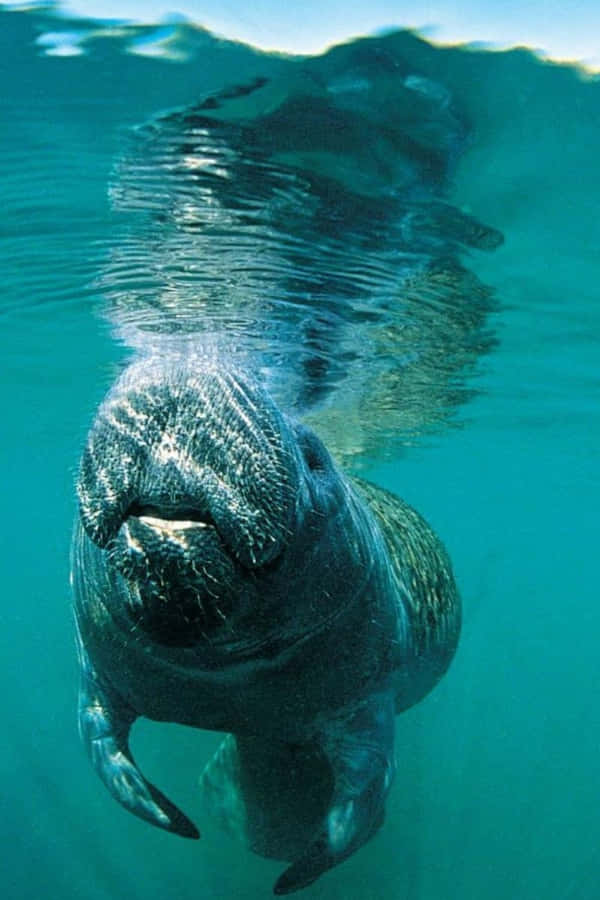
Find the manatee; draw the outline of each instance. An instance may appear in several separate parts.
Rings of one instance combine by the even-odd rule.
[[[447,202],[445,188],[468,135],[467,121],[444,86],[415,69],[414,46],[392,36],[340,47],[315,60],[278,60],[279,79],[261,71],[245,85],[223,89],[191,106],[164,112],[136,129],[115,163],[109,193],[115,217],[124,216],[99,278],[106,314],[118,339],[136,352],[97,410],[83,454],[77,484],[79,503],[72,540],[72,576],[80,670],[79,729],[94,767],[112,796],[131,813],[169,832],[196,839],[197,826],[139,770],[129,747],[130,728],[140,716],[224,733],[220,748],[199,773],[203,816],[222,825],[258,854],[289,863],[274,886],[278,895],[301,889],[363,846],[381,827],[393,778],[395,716],[426,697],[449,667],[460,637],[460,602],[448,554],[425,520],[402,499],[358,476],[361,460],[396,455],[400,445],[442,422],[470,395],[462,380],[494,342],[486,321],[494,305],[492,293],[464,264],[464,252],[500,247],[503,235]]]
[[[141,774],[129,749],[128,734],[137,716],[226,732],[229,736],[203,780],[213,811],[242,810],[246,841],[265,855],[292,858],[274,888],[279,895],[304,887],[363,845],[380,827],[394,772],[394,716],[426,695],[447,669],[458,642],[461,610],[450,561],[439,540],[418,513],[396,496],[366,481],[343,475],[314,431],[280,411],[258,380],[223,360],[190,354],[136,360],[123,372],[99,408],[85,446],[78,481],[79,513],[74,530],[72,564],[80,668],[79,731],[96,771],[114,798],[136,815],[179,836],[198,837],[196,826]],[[268,787],[277,795],[271,810]]]

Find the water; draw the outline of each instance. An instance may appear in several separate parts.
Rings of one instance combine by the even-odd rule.
[[[167,45],[174,60],[128,52],[134,40],[151,48],[153,32],[88,29],[82,55],[48,55],[58,32],[86,31],[86,27],[37,13],[0,13],[2,104],[3,435],[0,468],[5,475],[1,656],[5,727],[2,748],[3,895],[10,898],[51,897],[265,897],[281,865],[256,858],[207,827],[199,844],[161,834],[118,809],[95,778],[78,744],[74,716],[77,678],[68,586],[68,550],[77,459],[95,406],[133,347],[164,330],[175,298],[181,298],[185,339],[213,339],[224,322],[234,351],[259,361],[276,395],[314,420],[346,463],[402,494],[434,523],[451,552],[466,607],[462,643],[451,671],[430,697],[398,720],[399,771],[384,828],[372,843],[306,891],[306,897],[355,898],[535,897],[588,900],[597,896],[600,713],[598,703],[596,551],[599,309],[597,301],[599,83],[566,67],[542,63],[526,51],[498,53],[433,48],[406,34],[388,37],[357,64],[357,45],[305,66],[183,29]],[[299,159],[297,134],[292,136],[294,158],[269,159],[267,175],[283,205],[267,219],[252,197],[266,150],[234,130],[231,97],[223,102],[224,117],[194,147],[193,158],[212,156],[217,141],[228,166],[246,166],[244,215],[229,232],[222,217],[203,249],[205,269],[197,269],[193,223],[204,188],[216,186],[204,164],[193,186],[171,174],[173,111],[189,110],[232,85],[252,85],[258,74],[288,96],[312,83],[315,109],[330,84],[324,116],[352,113],[365,143],[344,138],[318,157]],[[146,773],[194,819],[197,776],[219,737],[142,721],[133,733],[133,748]],[[414,171],[398,151],[385,104],[396,100],[395,81],[384,78],[389,53],[430,84],[428,121],[436,122],[437,166]],[[428,257],[466,267],[457,291],[435,290],[424,307],[409,296],[397,318],[390,311],[395,271],[411,272]],[[352,187],[361,199],[328,239],[306,212],[323,200],[323,178],[338,185],[322,207],[330,217]],[[411,245],[393,224],[433,201],[457,213],[439,229],[428,220]],[[502,233],[505,241],[492,252],[468,247],[459,211]],[[240,194],[226,194],[219,179],[218,209],[239,214]],[[360,78],[376,84],[378,103],[364,105]],[[245,110],[260,99],[260,88],[235,100]],[[231,288],[229,304],[211,288],[220,281]],[[201,324],[192,299],[202,291]],[[153,126],[160,136],[150,149],[146,137]],[[155,199],[155,217],[143,212],[149,198]],[[313,315],[328,302],[325,324]],[[478,280],[468,308],[463,293]],[[399,201],[389,184],[405,186]]]

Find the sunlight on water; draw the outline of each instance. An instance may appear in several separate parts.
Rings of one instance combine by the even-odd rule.
[[[398,772],[385,825],[374,841],[305,892],[305,897],[428,900],[450,897],[594,900],[599,868],[597,649],[596,554],[599,305],[597,300],[599,83],[567,67],[543,63],[525,51],[498,53],[435,48],[406,32],[355,42],[316,58],[272,56],[178,25],[165,31],[59,19],[45,12],[0,11],[2,99],[2,266],[4,475],[2,675],[5,687],[4,798],[3,896],[76,898],[265,896],[281,866],[251,855],[201,821],[197,778],[220,738],[180,727],[139,722],[133,743],[148,775],[200,822],[203,839],[198,845],[159,833],[122,812],[97,783],[80,748],[75,726],[77,676],[68,584],[68,554],[77,461],[94,408],[127,357],[154,342],[217,342],[261,374],[281,403],[310,421],[341,460],[401,494],[429,517],[451,551],[465,604],[465,627],[456,662],[435,694],[397,720]]]

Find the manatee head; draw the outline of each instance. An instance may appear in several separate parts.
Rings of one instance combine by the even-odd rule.
[[[98,551],[112,581],[120,586],[109,602],[122,604],[131,622],[159,645],[189,648],[204,642],[237,642],[242,648],[265,641],[269,634],[307,628],[319,590],[331,598],[334,593],[311,563],[329,538],[332,542],[331,579],[335,580],[350,562],[333,550],[334,534],[330,534],[337,512],[345,508],[346,488],[323,445],[311,431],[285,417],[252,377],[215,361],[190,357],[173,359],[149,358],[132,364],[121,376],[98,411],[83,455],[78,482],[81,524]],[[288,603],[294,578],[301,578],[311,600],[305,614]],[[311,579],[321,579],[311,595]]]

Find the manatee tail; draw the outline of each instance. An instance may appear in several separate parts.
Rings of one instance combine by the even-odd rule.
[[[274,885],[274,893],[281,896],[304,888],[329,869],[345,860],[376,833],[384,820],[384,803],[394,774],[394,694],[391,689],[365,699],[356,707],[332,718],[322,735],[309,743],[297,745],[264,738],[228,735],[202,774],[200,781],[203,803],[207,814],[259,855],[291,862]]]
[[[200,779],[203,805],[208,816],[230,834],[260,856],[289,861],[305,850],[328,807],[333,787],[333,777],[328,761],[316,744],[290,744],[263,738],[228,735],[205,768]]]
[[[184,837],[199,838],[199,832],[192,822],[152,784],[146,780],[138,768],[129,749],[128,740],[130,729],[137,716],[111,689],[100,683],[83,645],[77,629],[77,638],[81,676],[78,709],[79,732],[83,743],[96,771],[113,797],[130,812],[154,825]]]
[[[366,699],[354,709],[332,718],[323,742],[333,775],[333,788],[325,814],[312,835],[309,845],[305,846],[279,878],[274,887],[275,895],[285,895],[306,887],[328,870],[342,862],[373,837],[384,821],[384,804],[394,775],[394,694],[391,689]]]

